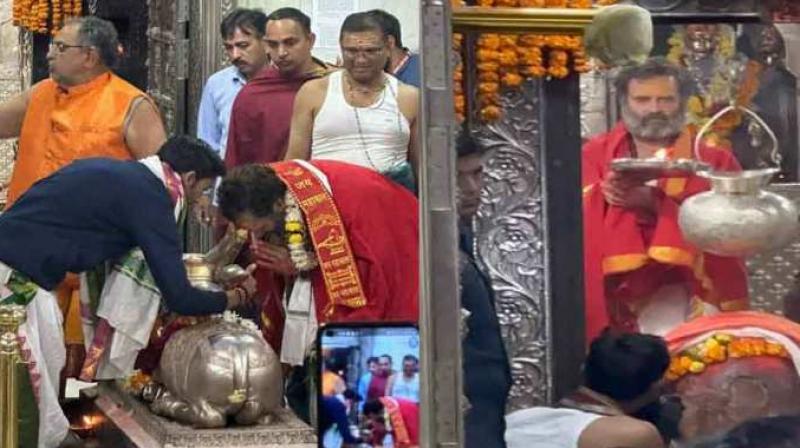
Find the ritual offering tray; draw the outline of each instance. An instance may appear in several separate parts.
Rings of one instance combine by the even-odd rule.
[[[610,166],[612,170],[621,173],[646,179],[653,179],[671,177],[687,177],[695,174],[699,172],[710,170],[710,165],[693,159],[677,159],[671,160],[660,158],[649,158],[645,159],[629,158],[617,158],[612,161]]]

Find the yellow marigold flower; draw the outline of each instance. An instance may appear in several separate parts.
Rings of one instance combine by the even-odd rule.
[[[689,368],[689,371],[693,373],[700,373],[704,371],[706,366],[704,363],[696,361],[692,362]]]
[[[692,359],[686,356],[682,356],[680,359],[680,366],[685,369],[689,369],[693,363]]]
[[[291,244],[299,244],[303,243],[303,238],[302,234],[297,233],[293,233],[288,236],[288,243]]]
[[[769,355],[775,356],[779,356],[781,352],[782,345],[772,342],[768,342],[766,345],[766,353]]]
[[[298,221],[287,221],[285,224],[285,230],[288,232],[298,232],[302,230],[302,224]]]
[[[708,349],[708,355],[713,361],[718,362],[722,362],[726,360],[726,351],[724,347],[719,345]]]
[[[732,341],[732,337],[730,335],[722,333],[718,333],[714,335],[714,338],[721,343],[729,343]]]

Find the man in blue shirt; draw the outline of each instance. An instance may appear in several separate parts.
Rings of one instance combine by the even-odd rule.
[[[382,25],[383,31],[388,38],[390,50],[390,58],[385,71],[393,75],[402,82],[419,88],[420,84],[420,76],[419,55],[411,53],[408,49],[403,46],[399,20],[393,15],[383,10],[375,9],[368,12],[376,17]]]
[[[170,311],[186,315],[203,315],[219,313],[247,299],[254,291],[254,282],[245,282],[250,291],[210,292],[194,288],[190,285],[182,258],[182,246],[175,220],[173,199],[167,186],[144,162],[95,158],[76,161],[35,184],[9,209],[0,215],[0,261],[45,290],[53,290],[68,272],[81,273],[109,260],[115,260],[137,247],[141,248],[154,279]],[[191,203],[210,187],[215,178],[224,174],[224,164],[208,145],[191,137],[177,136],[168,140],[159,151],[168,185],[170,171],[179,180],[187,201]]]
[[[232,65],[217,72],[210,77],[204,87],[198,113],[197,136],[206,142],[224,159],[230,117],[234,99],[246,82],[263,69],[268,64],[267,48],[263,39],[266,28],[267,16],[260,10],[237,8],[225,17],[220,26],[220,31],[224,41],[225,52]]]
[[[182,247],[175,219],[175,208],[182,198],[190,204],[225,171],[222,162],[207,144],[189,137],[172,137],[160,148],[159,155],[137,161],[122,161],[98,158],[78,160],[36,183],[0,216],[0,305],[21,305],[27,308],[28,320],[20,329],[31,377],[39,378],[36,382],[39,425],[48,439],[40,441],[43,446],[53,446],[66,435],[68,423],[57,403],[58,375],[65,360],[60,312],[50,291],[60,283],[68,272],[79,273],[92,269],[104,262],[118,259],[137,247],[141,249],[153,278],[168,309],[176,314],[193,315],[216,314],[243,304],[255,293],[255,280],[250,276],[236,288],[223,292],[203,291],[190,285],[182,258]],[[21,401],[32,404],[33,396],[26,396]]]

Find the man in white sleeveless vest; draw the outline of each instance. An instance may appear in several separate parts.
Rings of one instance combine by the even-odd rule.
[[[375,170],[413,190],[418,172],[419,149],[416,140],[419,93],[415,87],[404,84],[383,71],[389,57],[389,44],[381,24],[374,15],[362,12],[349,15],[343,23],[340,34],[340,43],[344,69],[317,80],[308,81],[298,92],[295,100],[289,144],[286,159],[323,159],[343,161]]]
[[[667,446],[670,438],[677,437],[677,428],[682,409],[680,403],[673,400],[666,400],[661,397],[661,379],[669,366],[670,358],[665,341],[658,336],[634,333],[616,334],[607,330],[592,342],[584,367],[584,385],[561,402],[562,408],[535,407],[514,412],[506,417],[506,440],[508,448],[602,448],[613,447],[636,448],[661,448]]]

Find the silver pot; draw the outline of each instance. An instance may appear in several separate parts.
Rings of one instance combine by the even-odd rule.
[[[712,190],[687,198],[680,207],[679,225],[685,239],[703,251],[722,256],[746,257],[779,248],[787,244],[796,236],[798,229],[798,209],[792,201],[782,196],[764,190],[773,176],[780,171],[777,167],[737,172],[697,172],[699,176],[709,179]],[[771,160],[780,168],[781,159],[776,136],[763,120],[750,109],[740,106],[728,106],[713,116],[701,129],[695,139],[695,157],[700,160],[699,147],[703,136],[720,117],[734,110],[742,110],[764,129],[772,141]]]
[[[709,179],[712,189],[688,198],[681,206],[679,216],[679,225],[686,240],[705,252],[723,256],[747,257],[762,252],[776,249],[788,244],[798,233],[798,209],[792,201],[782,196],[763,190],[778,169],[767,169],[735,172],[698,173],[698,175]]]

